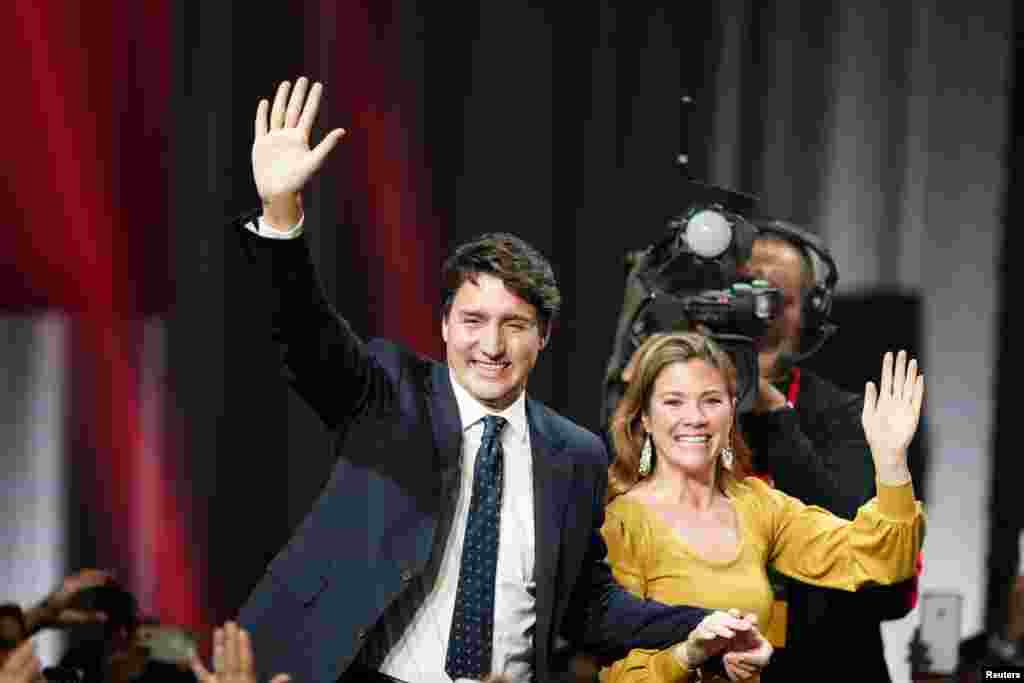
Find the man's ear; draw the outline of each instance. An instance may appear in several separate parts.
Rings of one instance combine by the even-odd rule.
[[[447,314],[443,314],[441,318],[441,324],[442,338],[446,344],[448,341],[448,318]]]

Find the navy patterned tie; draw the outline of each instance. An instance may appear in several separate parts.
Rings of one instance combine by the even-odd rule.
[[[495,585],[502,487],[502,451],[499,434],[507,422],[504,418],[490,415],[483,418],[484,430],[474,468],[474,478],[469,512],[464,539],[461,565],[445,666],[445,670],[452,679],[463,678],[479,679],[490,673],[492,655]]]

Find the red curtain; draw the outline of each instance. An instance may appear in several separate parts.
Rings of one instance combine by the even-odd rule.
[[[0,264],[0,308],[15,312],[41,308],[65,310],[72,328],[69,352],[73,385],[68,412],[73,438],[68,455],[82,477],[78,515],[94,515],[95,539],[76,539],[74,544],[103,567],[116,569],[121,580],[142,599],[142,610],[165,621],[196,627],[205,626],[202,598],[203,559],[190,541],[187,525],[192,523],[182,460],[168,446],[161,430],[166,419],[144,421],[144,411],[161,411],[164,404],[160,359],[147,350],[147,327],[158,330],[172,295],[168,253],[170,222],[168,217],[171,65],[169,2],[56,3],[14,0],[14,21],[0,22],[0,44],[5,52],[7,101],[0,118],[8,152],[2,208],[8,229],[4,239],[6,256]]]

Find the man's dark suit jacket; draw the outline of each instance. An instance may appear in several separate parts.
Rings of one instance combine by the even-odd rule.
[[[270,241],[244,229],[237,227],[252,279],[249,291],[269,301],[273,339],[279,346],[284,373],[291,385],[337,435],[337,461],[328,483],[284,549],[274,559],[240,612],[240,623],[251,632],[260,677],[289,672],[297,683],[332,683],[350,666],[367,634],[388,606],[420,575],[432,586],[451,523],[460,474],[462,428],[447,366],[415,355],[390,342],[363,343],[324,298],[304,239]],[[601,537],[608,458],[602,440],[529,398],[526,407],[533,461],[536,536],[534,662],[535,680],[549,681],[549,664],[558,637],[614,659],[634,647],[660,648],[679,641],[709,612],[703,609],[665,606],[633,597],[615,583],[605,562],[605,546]]]

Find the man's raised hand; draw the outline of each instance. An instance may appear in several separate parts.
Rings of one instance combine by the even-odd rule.
[[[310,135],[318,110],[323,88],[317,81],[310,88],[308,79],[301,77],[292,85],[289,81],[282,82],[278,88],[272,105],[266,98],[259,102],[255,120],[255,137],[252,154],[254,180],[263,205],[264,219],[275,229],[286,230],[298,223],[302,215],[300,192],[344,134],[344,130],[339,128],[331,131],[314,148],[310,149]]]

